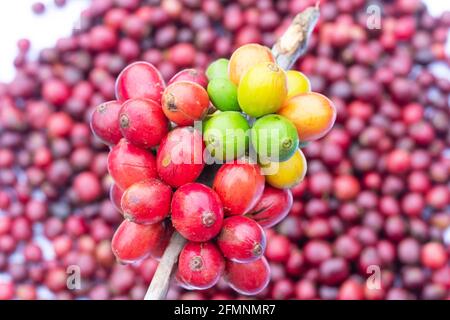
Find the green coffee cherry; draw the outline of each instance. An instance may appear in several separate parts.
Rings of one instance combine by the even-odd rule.
[[[216,108],[222,111],[241,111],[237,100],[237,89],[236,85],[229,80],[225,78],[217,78],[210,80],[207,89],[210,99]]]
[[[210,64],[206,71],[206,74],[210,82],[212,79],[223,78],[228,78],[228,68],[229,60],[224,58],[220,58]]]
[[[233,111],[225,111],[211,117],[205,122],[203,136],[206,147],[212,156],[216,159],[223,162],[233,160],[239,158],[244,155],[248,149],[249,143],[248,133],[250,128],[246,118],[241,113]]]

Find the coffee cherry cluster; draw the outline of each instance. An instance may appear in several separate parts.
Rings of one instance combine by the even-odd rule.
[[[270,268],[265,258],[266,236],[264,229],[277,224],[288,214],[293,202],[290,189],[303,180],[306,172],[306,160],[298,145],[323,137],[331,129],[336,118],[335,106],[325,96],[310,91],[309,80],[299,71],[285,71],[277,65],[269,48],[258,44],[248,44],[237,49],[229,60],[222,58],[212,63],[205,73],[195,69],[182,70],[169,81],[167,87],[158,70],[149,62],[137,62],[125,67],[116,80],[116,100],[100,104],[92,115],[91,126],[94,133],[111,148],[108,158],[108,169],[115,183],[111,191],[112,199],[125,218],[112,239],[112,251],[121,263],[132,263],[150,256],[157,259],[161,257],[175,229],[188,241],[179,256],[176,278],[179,284],[187,289],[208,289],[215,285],[223,275],[232,288],[241,294],[252,295],[260,292],[269,284]],[[208,172],[212,179],[205,178]]]

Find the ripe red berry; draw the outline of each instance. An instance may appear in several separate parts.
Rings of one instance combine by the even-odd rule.
[[[245,295],[254,295],[259,293],[266,287],[270,280],[270,267],[264,256],[259,259],[249,263],[239,263],[228,260],[226,263],[226,268],[225,277],[231,288],[232,288],[239,293]]]
[[[137,182],[151,178],[156,178],[157,176],[155,158],[152,153],[131,144],[124,139],[122,139],[116,146],[112,148],[108,156],[108,170],[118,187],[124,190],[133,184]]]
[[[206,186],[199,183],[191,183],[182,186],[175,192],[172,201],[172,222],[176,230],[184,237],[192,241],[208,241],[217,235],[221,231],[223,220],[223,210],[222,205],[218,196],[213,190]]]
[[[70,96],[70,90],[68,86],[62,81],[58,79],[50,79],[45,81],[42,88],[42,95],[45,99],[47,101],[57,106],[60,106],[64,104]]]
[[[197,243],[195,242],[188,242],[182,250],[179,256],[177,277],[180,282],[190,288],[195,289],[207,289],[215,285],[223,274],[225,267],[225,261],[220,251],[217,246],[210,242]]]
[[[242,215],[246,213],[255,206],[257,202],[261,197],[263,193],[265,184],[265,180],[258,165],[247,162],[236,161],[236,162],[223,164],[217,173],[213,183],[213,188],[218,194],[222,201],[226,215]]]
[[[332,250],[330,246],[327,242],[320,240],[312,240],[305,245],[304,250],[305,260],[310,264],[314,266],[318,266],[324,261],[328,259],[332,256]]]
[[[396,149],[388,154],[386,161],[387,168],[391,173],[398,174],[404,173],[408,171],[410,167],[411,163],[411,159],[410,155],[407,151],[400,149]]]
[[[121,203],[121,199],[123,195],[124,191],[121,189],[115,184],[113,184],[110,189],[110,199],[114,206],[118,211],[122,212]]]
[[[338,295],[338,299],[341,300],[360,300],[364,299],[364,289],[363,285],[356,281],[357,280],[350,279],[348,280],[347,280],[340,286]]]
[[[142,148],[150,148],[158,145],[167,133],[169,124],[159,104],[151,100],[138,98],[140,99],[130,99],[123,104],[119,117],[120,130],[125,138],[130,142]]]
[[[196,52],[195,48],[192,44],[188,43],[180,43],[171,47],[168,52],[168,60],[178,66],[183,67],[189,66],[193,64],[195,60],[196,54]]]
[[[429,242],[422,247],[421,256],[421,260],[423,265],[429,268],[434,269],[438,269],[444,266],[448,263],[448,255],[445,248],[441,243],[437,242]]]
[[[293,202],[293,198],[291,190],[287,189],[279,189],[266,185],[263,194],[254,208],[246,215],[257,222],[264,228],[269,228],[275,225],[285,218],[289,212],[292,206]]]
[[[233,261],[244,263],[254,261],[260,258],[264,253],[266,246],[266,236],[261,226],[249,218],[242,216],[235,216],[225,219],[224,221],[221,233],[218,237],[217,242],[225,257]]]
[[[160,73],[152,64],[140,61],[142,62],[136,62],[126,67],[119,75],[116,81],[116,97],[120,102],[124,102],[129,99],[138,98],[150,99],[158,103],[161,103],[161,97],[165,87],[164,81]]]
[[[53,113],[49,118],[47,125],[47,131],[48,135],[52,138],[59,138],[68,136],[70,133],[74,124],[73,119],[66,113],[62,112]]]
[[[172,83],[183,81],[190,81],[198,84],[204,88],[206,88],[208,84],[208,80],[204,72],[196,69],[185,69],[183,70],[182,70],[172,77],[168,83],[169,87]]]
[[[0,280],[0,300],[10,300],[14,299],[15,291],[15,286],[13,281]]]
[[[162,221],[168,216],[170,208],[172,193],[172,191],[170,187],[157,179],[150,179],[144,181],[138,182],[129,187],[124,193],[121,199],[121,206],[125,218],[133,222],[141,224],[153,224]]]
[[[111,242],[112,250],[117,259],[122,263],[133,263],[142,259],[152,254],[155,250],[159,252],[163,241],[167,239],[167,234],[170,229],[168,225],[165,221],[159,223],[148,225],[143,225],[134,223],[127,220],[124,220],[116,231]]]
[[[169,119],[178,125],[183,126],[193,126],[195,121],[199,121],[203,119],[207,112],[209,107],[209,95],[203,87],[196,83],[188,81],[177,81],[168,86],[163,93],[162,102],[163,111]]]
[[[334,184],[334,194],[339,200],[346,201],[354,199],[359,193],[360,187],[358,180],[354,176],[348,175],[342,175],[335,178]]]
[[[268,243],[266,251],[266,257],[272,262],[283,263],[287,263],[292,250],[292,246],[290,241],[286,236],[279,234],[275,234],[270,237]]]
[[[91,172],[87,171],[88,172],[83,172],[76,176],[73,183],[73,188],[78,200],[82,202],[91,202],[95,200],[102,195],[102,189],[101,184],[97,176]]]
[[[192,127],[182,127],[175,129],[168,134],[162,141],[157,154],[157,170],[159,175],[162,180],[173,187],[178,187],[190,182],[194,182],[200,175],[205,165],[203,155],[205,147],[201,133]]]
[[[118,143],[122,137],[119,126],[119,114],[122,106],[119,102],[115,101],[110,101],[101,104],[97,106],[92,114],[91,119],[91,128],[95,135],[100,139],[106,144],[111,144],[113,145]]]

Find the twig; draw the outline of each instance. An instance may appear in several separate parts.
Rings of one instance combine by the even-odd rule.
[[[296,16],[286,31],[280,38],[273,47],[272,50],[278,64],[285,70],[291,69],[294,64],[299,57],[305,54],[310,36],[319,18],[320,17],[318,2],[315,7],[309,7]]]
[[[273,47],[272,51],[277,62],[282,68],[286,70],[291,68],[299,57],[305,54],[307,47],[308,41],[315,26],[319,18],[319,8],[317,3],[315,7],[309,7],[295,17],[285,33],[284,33]],[[174,232],[168,247],[165,251],[146,294],[144,300],[158,300],[165,299],[170,284],[173,268],[177,262],[178,256],[187,241],[178,233]]]
[[[186,242],[186,239],[182,237],[179,233],[175,231],[171,238],[170,242],[163,255],[150,285],[144,298],[144,300],[161,300],[166,298],[167,292],[169,288],[173,267],[176,263],[178,259],[178,256],[184,246]]]

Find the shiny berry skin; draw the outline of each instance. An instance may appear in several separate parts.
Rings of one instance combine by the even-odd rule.
[[[168,83],[169,86],[173,83],[181,81],[190,81],[198,84],[204,88],[206,89],[206,88],[208,84],[208,80],[204,72],[196,69],[186,69],[182,70],[172,77]]]
[[[254,295],[259,293],[267,286],[270,280],[270,267],[265,257],[261,257],[260,259],[249,263],[239,263],[227,260],[226,265],[225,278],[231,287],[240,294],[247,295]]]
[[[105,143],[110,145],[114,145],[118,143],[122,137],[122,134],[119,127],[119,114],[122,106],[119,102],[115,101],[110,101],[101,104],[97,106],[92,114],[91,119],[91,129],[97,137]]]
[[[320,240],[312,240],[307,243],[304,247],[303,251],[305,256],[305,260],[310,264],[314,266],[318,266],[324,261],[332,257],[332,250],[330,246],[327,242]]]
[[[172,200],[172,222],[176,230],[184,237],[189,240],[198,242],[207,241],[215,237],[221,231],[223,220],[223,208],[220,200],[218,196],[211,188],[199,183],[190,183],[179,187],[174,194]]]
[[[265,184],[265,180],[258,165],[247,162],[236,161],[231,163],[227,163],[221,166],[217,173],[213,183],[213,189],[217,192],[223,203],[226,215],[243,215],[250,211],[261,197],[263,193]]]
[[[293,202],[293,198],[291,190],[287,189],[279,189],[266,185],[263,194],[254,208],[251,209],[247,216],[259,223],[263,228],[269,228],[275,225],[285,218],[289,212],[292,206]]]
[[[190,182],[194,182],[200,175],[205,165],[203,155],[205,146],[200,132],[191,127],[181,127],[173,130],[163,139],[158,150],[156,161],[157,163],[157,171],[161,179],[172,187],[178,187]]]
[[[257,260],[263,255],[266,247],[266,236],[261,226],[251,219],[243,216],[235,216],[224,219],[222,230],[217,239],[217,243],[226,258],[239,263],[245,263]]]
[[[449,258],[445,248],[441,243],[437,242],[428,242],[422,247],[421,254],[421,261],[423,265],[431,269],[438,269],[445,266],[448,262]]]
[[[125,191],[121,199],[121,207],[125,218],[133,222],[140,224],[153,224],[163,220],[169,215],[172,194],[172,190],[169,186],[157,179],[149,179],[134,184]]]
[[[169,124],[167,119],[162,111],[161,106],[152,100],[144,99],[138,98],[140,99],[131,99],[125,102],[120,111],[119,120],[120,130],[126,139],[137,146],[144,148],[149,148],[157,146],[166,135],[168,131]]]
[[[127,220],[124,220],[116,231],[111,242],[112,250],[117,259],[122,263],[133,263],[143,259],[156,251],[160,254],[162,242],[167,241],[167,234],[170,229],[168,223],[164,222],[148,225],[137,224]]]
[[[131,64],[124,69],[119,75],[116,81],[116,97],[120,102],[124,102],[129,99],[136,98],[141,98],[150,99],[160,104],[162,94],[165,88],[165,83],[159,71],[150,63],[140,61]]]
[[[208,289],[215,285],[223,274],[225,267],[225,260],[216,245],[211,242],[188,242],[182,250],[179,256],[178,261],[177,278],[184,284],[193,289]]]
[[[114,206],[118,211],[122,212],[121,203],[121,199],[123,195],[124,191],[125,190],[120,189],[116,184],[113,184],[110,189],[110,200]]]
[[[79,201],[84,203],[91,202],[97,199],[101,196],[102,192],[100,181],[96,175],[89,171],[81,173],[75,177],[73,184],[73,188],[75,192],[76,196]]]
[[[151,178],[157,178],[156,163],[155,158],[152,153],[131,144],[124,139],[122,139],[116,146],[112,148],[108,156],[108,170],[118,187],[123,190],[127,189],[128,187],[137,182]]]
[[[42,96],[48,101],[57,106],[62,106],[67,100],[70,96],[70,89],[67,84],[62,81],[58,79],[50,79],[45,81],[43,85],[42,92]]]
[[[209,95],[203,87],[196,83],[188,81],[177,81],[168,86],[165,90],[162,97],[162,107],[166,117],[175,123],[180,126],[190,126],[194,125],[195,121],[199,121],[203,119],[207,112],[209,107]]]

